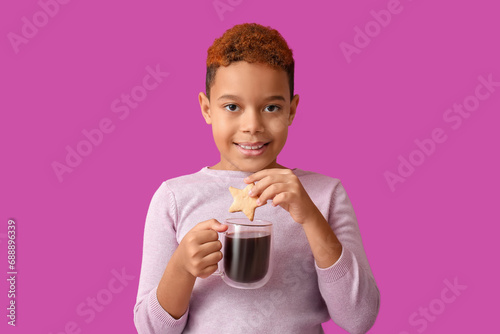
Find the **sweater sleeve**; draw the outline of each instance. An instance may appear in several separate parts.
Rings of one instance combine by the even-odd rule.
[[[187,321],[189,308],[181,318],[177,319],[173,318],[169,313],[165,311],[159,303],[156,294],[157,288],[168,262],[178,245],[176,237],[175,224],[177,214],[174,195],[168,188],[167,184],[164,181],[153,196],[147,213],[144,232],[142,263],[137,298],[134,308],[134,323],[139,334],[166,333],[182,333]]]
[[[340,181],[335,188],[328,219],[329,223],[342,246],[342,252],[340,258],[331,266],[327,268],[319,268],[316,263],[316,271],[318,275],[319,290],[326,303],[330,316],[335,323],[351,334],[366,333],[373,325],[378,314],[380,302],[380,294],[371,270],[364,250],[356,217],[350,200]]]

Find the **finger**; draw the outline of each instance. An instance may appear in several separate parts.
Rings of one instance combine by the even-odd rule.
[[[198,276],[199,277],[203,279],[210,277],[218,268],[218,265],[214,264],[216,265],[213,265],[209,266],[202,270]]]
[[[251,175],[244,179],[245,183],[250,183],[259,181],[268,176],[274,175],[285,174],[286,174],[291,171],[287,169],[275,168],[273,169],[265,169],[257,172]]]
[[[211,253],[204,257],[203,259],[203,263],[207,266],[213,265],[218,263],[223,257],[223,255],[221,251],[217,251],[212,253]]]
[[[222,259],[222,254],[219,250],[219,252],[215,252],[208,255],[201,260],[199,264],[198,276],[203,278],[203,276],[207,277],[217,270],[218,266],[218,262]]]
[[[260,181],[261,180],[265,177],[270,175],[279,174],[286,174],[293,173],[292,171],[288,169],[275,168],[273,169],[265,169],[252,174],[244,179],[244,182],[248,184],[254,182]]]
[[[252,189],[252,196],[254,196],[253,190],[256,189],[255,195],[260,195],[259,198],[260,202],[264,203],[268,200],[272,198],[280,192],[288,192],[294,195],[300,194],[303,188],[297,176],[293,175],[283,174],[281,175],[275,175],[271,177],[267,177],[261,181],[254,187]],[[273,194],[269,195],[263,196],[263,194]]]
[[[213,224],[212,223],[211,229],[217,232],[224,232],[228,229],[228,225],[226,225],[222,224],[218,222]]]
[[[210,229],[209,230],[195,231],[192,233],[192,237],[191,242],[193,242],[199,245],[200,245],[212,242],[219,240],[219,235],[216,230]]]
[[[194,232],[208,230],[212,230],[216,232],[223,232],[227,230],[228,226],[220,223],[220,222],[215,219],[212,219],[199,223],[194,227],[190,230]]]
[[[192,228],[191,231],[197,231],[213,229],[214,226],[220,225],[222,224],[215,219],[210,219],[199,223]]]
[[[256,197],[260,195],[263,191],[273,184],[278,183],[287,183],[287,176],[283,174],[272,174],[274,175],[269,175],[260,180],[251,190],[249,194],[252,197]]]
[[[285,192],[283,192],[278,194],[273,198],[272,202],[272,206],[275,207],[279,205],[285,209],[287,209],[288,205],[290,201],[290,195],[292,194]]]
[[[272,199],[279,194],[286,192],[288,188],[286,183],[273,183],[262,192],[257,201],[259,205],[264,205],[267,201]]]
[[[218,240],[214,241],[211,241],[200,245],[200,254],[203,258],[204,257],[215,252],[217,252],[221,250],[222,248],[222,243]]]

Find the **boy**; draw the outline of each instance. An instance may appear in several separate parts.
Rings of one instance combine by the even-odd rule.
[[[203,117],[212,127],[214,140],[220,153],[220,162],[195,173],[163,182],[152,198],[145,225],[143,257],[137,300],[134,310],[134,322],[139,333],[323,333],[321,324],[331,318],[349,333],[365,333],[373,324],[378,313],[380,296],[363,248],[355,214],[346,192],[339,180],[298,169],[291,170],[277,164],[277,157],[285,144],[289,127],[293,122],[300,96],[293,94],[294,59],[286,42],[276,30],[256,24],[240,24],[230,29],[208,49],[207,65],[206,94],[199,93],[199,101]],[[251,194],[261,203],[255,214],[274,223],[274,268],[272,277],[264,287],[252,290],[230,288],[217,276],[213,275],[222,256],[218,233],[228,229],[223,223],[232,200],[229,190],[230,186],[241,188],[252,182],[256,183]]]

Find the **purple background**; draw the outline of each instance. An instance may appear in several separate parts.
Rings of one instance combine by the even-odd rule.
[[[198,105],[197,94],[204,90],[206,51],[213,41],[234,24],[255,22],[278,29],[293,49],[296,62],[296,91],[301,97],[295,121],[279,162],[291,168],[311,170],[342,179],[356,211],[365,248],[382,296],[380,313],[371,333],[477,333],[494,331],[498,308],[497,230],[498,222],[500,87],[478,89],[483,100],[474,99],[480,76],[500,83],[499,6],[496,1],[390,1],[222,1],[232,8],[219,16],[212,1],[72,1],[55,8],[53,0],[43,0],[52,16],[39,12],[43,9],[36,0],[4,1],[0,6],[0,73],[1,211],[0,238],[2,278],[7,276],[7,220],[14,219],[17,225],[17,328],[7,325],[8,286],[5,279],[0,280],[1,331],[5,333],[61,333],[74,322],[83,333],[134,333],[133,314],[141,263],[144,221],[151,197],[163,180],[195,171],[218,162],[218,153]],[[67,145],[73,149],[86,138],[81,131],[95,129],[107,118],[114,126],[81,162],[59,180],[52,166],[55,161],[65,165]],[[169,73],[123,120],[110,108],[113,101],[134,90],[138,95],[147,66]],[[443,118],[449,108],[466,100],[472,110],[457,129]],[[383,173],[398,173],[399,155],[419,165],[391,188]],[[425,156],[414,141],[428,139],[437,127],[447,137]],[[388,7],[397,12],[381,26],[372,15]],[[92,316],[86,299],[98,297],[107,304]],[[455,279],[464,289],[456,293],[441,294]],[[113,272],[124,270],[130,279],[120,284],[113,280]],[[325,333],[346,333],[330,321],[324,325]],[[347,58],[342,52],[342,44],[361,46]],[[372,35],[369,42],[356,34],[356,26]],[[23,31],[29,37],[17,45],[10,40],[23,38]],[[35,20],[38,32],[27,26]],[[115,284],[112,294],[108,283]]]

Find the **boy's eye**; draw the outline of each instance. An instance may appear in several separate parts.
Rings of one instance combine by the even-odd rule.
[[[275,105],[270,105],[266,107],[266,111],[271,112],[275,112],[279,110],[280,108],[279,106]]]
[[[232,111],[233,112],[238,110],[239,109],[237,105],[233,104],[229,104],[224,107],[224,108],[229,111]]]

